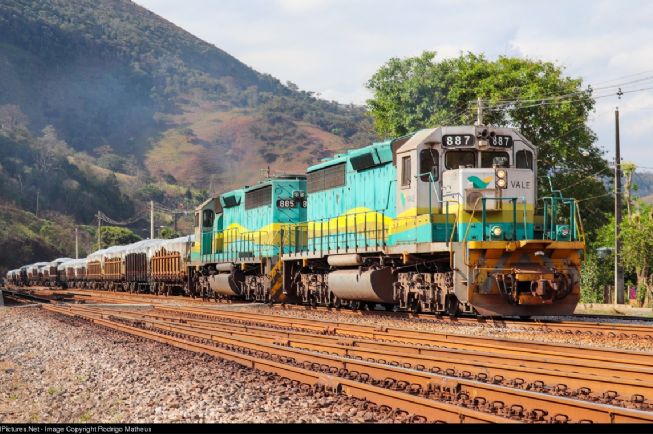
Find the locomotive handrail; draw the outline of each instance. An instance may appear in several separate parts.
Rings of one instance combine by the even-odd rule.
[[[471,227],[472,220],[473,218],[479,202],[483,197],[478,197],[475,202],[472,212],[470,215],[464,236],[462,241],[461,241],[463,253],[463,261],[466,266],[469,266],[467,259],[468,252],[466,247],[467,243],[467,238],[469,231]]]
[[[569,206],[570,208],[568,217],[570,227],[569,230],[569,240],[571,241],[579,238],[576,225],[576,213],[577,201],[573,198],[551,196],[542,198],[544,205],[544,225],[543,238],[546,239],[559,240],[558,225],[556,221],[559,217],[558,212],[559,212],[558,203]],[[549,219],[549,210],[551,215]]]
[[[583,250],[586,254],[586,240],[583,223],[582,220],[580,213],[579,205],[577,200],[575,200],[576,217],[577,221],[577,227],[579,230],[579,237],[578,235],[579,240],[583,242],[584,246]]]

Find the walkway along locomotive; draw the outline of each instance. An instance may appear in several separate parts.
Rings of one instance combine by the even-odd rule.
[[[359,308],[380,304],[398,310],[456,313],[465,312],[487,316],[571,314],[579,300],[581,255],[585,245],[579,211],[575,200],[556,193],[537,199],[537,148],[515,129],[480,126],[442,126],[346,152],[308,168],[306,175],[278,176],[206,201],[195,210],[195,241],[191,249],[187,290],[204,296],[235,297],[266,302],[290,302]]]

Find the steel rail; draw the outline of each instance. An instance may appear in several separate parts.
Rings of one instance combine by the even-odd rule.
[[[649,353],[620,350],[609,350],[564,344],[489,337],[474,336],[434,331],[422,331],[393,327],[379,327],[341,322],[332,322],[321,320],[284,317],[247,312],[240,312],[190,307],[173,307],[162,306],[157,309],[172,312],[193,313],[210,317],[227,317],[287,326],[295,328],[304,328],[323,331],[326,333],[368,338],[378,340],[393,340],[409,343],[425,345],[445,346],[464,349],[471,347],[482,349],[488,349],[494,352],[519,353],[527,352],[531,354],[570,357],[607,362],[616,360],[620,362],[647,367],[653,365],[653,354]]]
[[[507,384],[517,387],[541,390],[548,388],[549,393],[575,393],[583,399],[602,399],[608,402],[618,398],[626,405],[649,407],[646,398],[653,397],[653,369],[644,370],[638,367],[630,367],[613,363],[602,365],[591,363],[585,367],[585,373],[578,372],[576,366],[581,362],[564,359],[565,364],[553,364],[547,359],[534,359],[515,358],[512,365],[490,353],[477,353],[452,350],[435,350],[431,354],[406,352],[406,346],[386,343],[371,347],[366,347],[367,342],[299,332],[282,331],[268,328],[232,325],[200,320],[189,320],[142,312],[110,310],[112,311],[99,311],[103,317],[118,317],[134,320],[142,320],[162,328],[176,327],[183,330],[207,333],[211,335],[250,338],[291,347],[377,361],[440,373],[449,376],[461,376],[465,378],[483,378],[494,383]]]
[[[405,312],[369,311],[338,309],[320,306],[315,307],[296,305],[277,305],[272,308],[283,310],[287,310],[336,312],[342,314],[364,316],[383,316],[405,318],[411,318],[455,324],[466,324],[470,325],[487,324],[497,327],[507,326],[508,325],[521,327],[528,330],[542,330],[548,332],[553,331],[570,334],[585,334],[592,336],[618,338],[624,339],[631,338],[653,339],[653,319],[649,319],[651,325],[620,323],[604,323],[593,321],[579,321],[540,319],[521,320],[507,319],[478,318],[438,316],[431,314],[416,314]],[[184,296],[161,296],[150,294],[138,294],[111,292],[95,290],[72,289],[60,291],[86,296],[90,293],[102,297],[141,297],[148,300],[187,301],[196,304],[216,304],[205,300],[195,299]],[[636,320],[646,320],[646,318],[629,317],[623,319]],[[47,290],[56,293],[61,290]]]
[[[168,332],[211,341],[227,346],[239,346],[266,354],[293,359],[299,363],[307,363],[322,369],[330,369],[332,373],[343,371],[350,373],[356,372],[356,379],[363,375],[375,380],[386,381],[391,380],[391,384],[404,384],[404,388],[415,394],[437,395],[446,399],[453,399],[460,403],[490,403],[489,407],[502,412],[507,416],[523,418],[526,414],[554,415],[552,419],[566,421],[589,421],[606,423],[653,422],[653,412],[648,412],[519,389],[462,378],[453,378],[427,372],[337,356],[281,346],[248,338],[237,338],[211,335],[194,330],[185,330],[173,327]],[[112,321],[90,316],[95,322]],[[50,310],[65,310],[65,308],[50,308]]]
[[[234,351],[224,349],[213,346],[174,337],[91,316],[85,318],[96,324],[109,328],[183,349],[207,354],[235,362],[249,368],[273,373],[277,375],[311,385],[321,385],[334,390],[338,390],[350,396],[388,405],[423,416],[432,421],[455,423],[511,423],[516,421],[493,414],[417,396],[315,371],[297,367],[288,364],[251,356]],[[77,313],[66,312],[64,308],[51,306],[43,306],[46,310],[74,317],[81,316]]]

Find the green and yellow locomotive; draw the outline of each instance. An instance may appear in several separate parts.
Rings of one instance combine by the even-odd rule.
[[[190,284],[192,291],[215,296],[234,297],[270,302],[278,301],[359,308],[381,304],[396,310],[444,312],[454,315],[462,311],[486,316],[572,314],[579,297],[581,253],[585,245],[576,200],[556,194],[537,199],[537,148],[514,129],[483,126],[453,126],[422,130],[411,135],[374,144],[339,155],[308,168],[305,176],[277,176],[251,187],[226,193],[201,205],[196,212],[196,235],[191,257]],[[536,209],[541,209],[544,215],[536,216]]]
[[[204,296],[221,297],[242,297],[247,299],[266,302],[284,299],[283,288],[283,263],[280,256],[289,249],[297,249],[301,247],[287,243],[287,231],[298,230],[297,224],[306,221],[306,181],[303,175],[291,175],[272,178],[252,186],[227,192],[216,198],[208,200],[198,207],[195,216],[195,242],[191,251],[191,263],[193,270],[189,274],[193,291]]]

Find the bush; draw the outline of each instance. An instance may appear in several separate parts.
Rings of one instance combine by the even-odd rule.
[[[580,301],[583,303],[604,303],[604,287],[611,284],[613,280],[612,268],[607,264],[611,264],[610,260],[600,259],[594,254],[589,254],[583,264],[581,270],[581,297]]]

